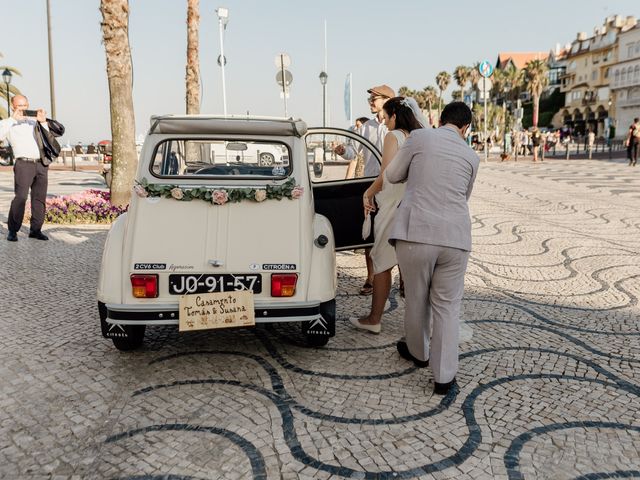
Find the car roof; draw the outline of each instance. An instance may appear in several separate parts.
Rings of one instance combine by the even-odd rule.
[[[149,134],[245,134],[253,135],[302,136],[307,132],[307,126],[305,122],[299,119],[272,117],[246,116],[231,115],[226,117],[209,115],[175,115],[160,115],[151,117],[151,126]]]

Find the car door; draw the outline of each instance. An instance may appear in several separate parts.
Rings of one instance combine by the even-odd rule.
[[[315,212],[328,218],[333,228],[336,250],[346,250],[373,246],[373,227],[370,236],[363,240],[362,235],[362,226],[364,219],[362,196],[373,182],[376,176],[365,177],[359,170],[367,151],[372,155],[372,159],[381,165],[381,152],[368,140],[352,131],[334,128],[310,128],[305,136],[307,152],[307,160],[313,193]],[[357,152],[356,158],[345,159],[332,151],[339,144],[349,145],[351,152]]]

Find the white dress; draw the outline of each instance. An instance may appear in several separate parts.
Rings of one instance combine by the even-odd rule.
[[[389,238],[393,216],[405,192],[405,183],[391,184],[385,181],[383,175],[383,186],[381,191],[376,194],[375,198],[378,206],[378,210],[374,220],[374,234],[375,242],[370,253],[373,265],[374,274],[380,273],[397,265],[397,260],[394,246],[389,244]],[[407,138],[401,130],[394,130],[390,132],[396,137],[399,149]]]

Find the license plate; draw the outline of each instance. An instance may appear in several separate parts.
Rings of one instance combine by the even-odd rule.
[[[180,295],[198,293],[227,292],[242,290],[247,290],[257,294],[262,292],[262,282],[261,275],[252,274],[172,274],[169,277],[169,293],[175,295]]]

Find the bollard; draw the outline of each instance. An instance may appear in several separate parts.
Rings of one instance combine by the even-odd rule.
[[[75,150],[72,150],[72,169],[75,173],[76,169],[76,157]]]
[[[570,156],[569,149],[570,148],[570,144],[568,142],[566,145],[566,160],[569,160]]]

